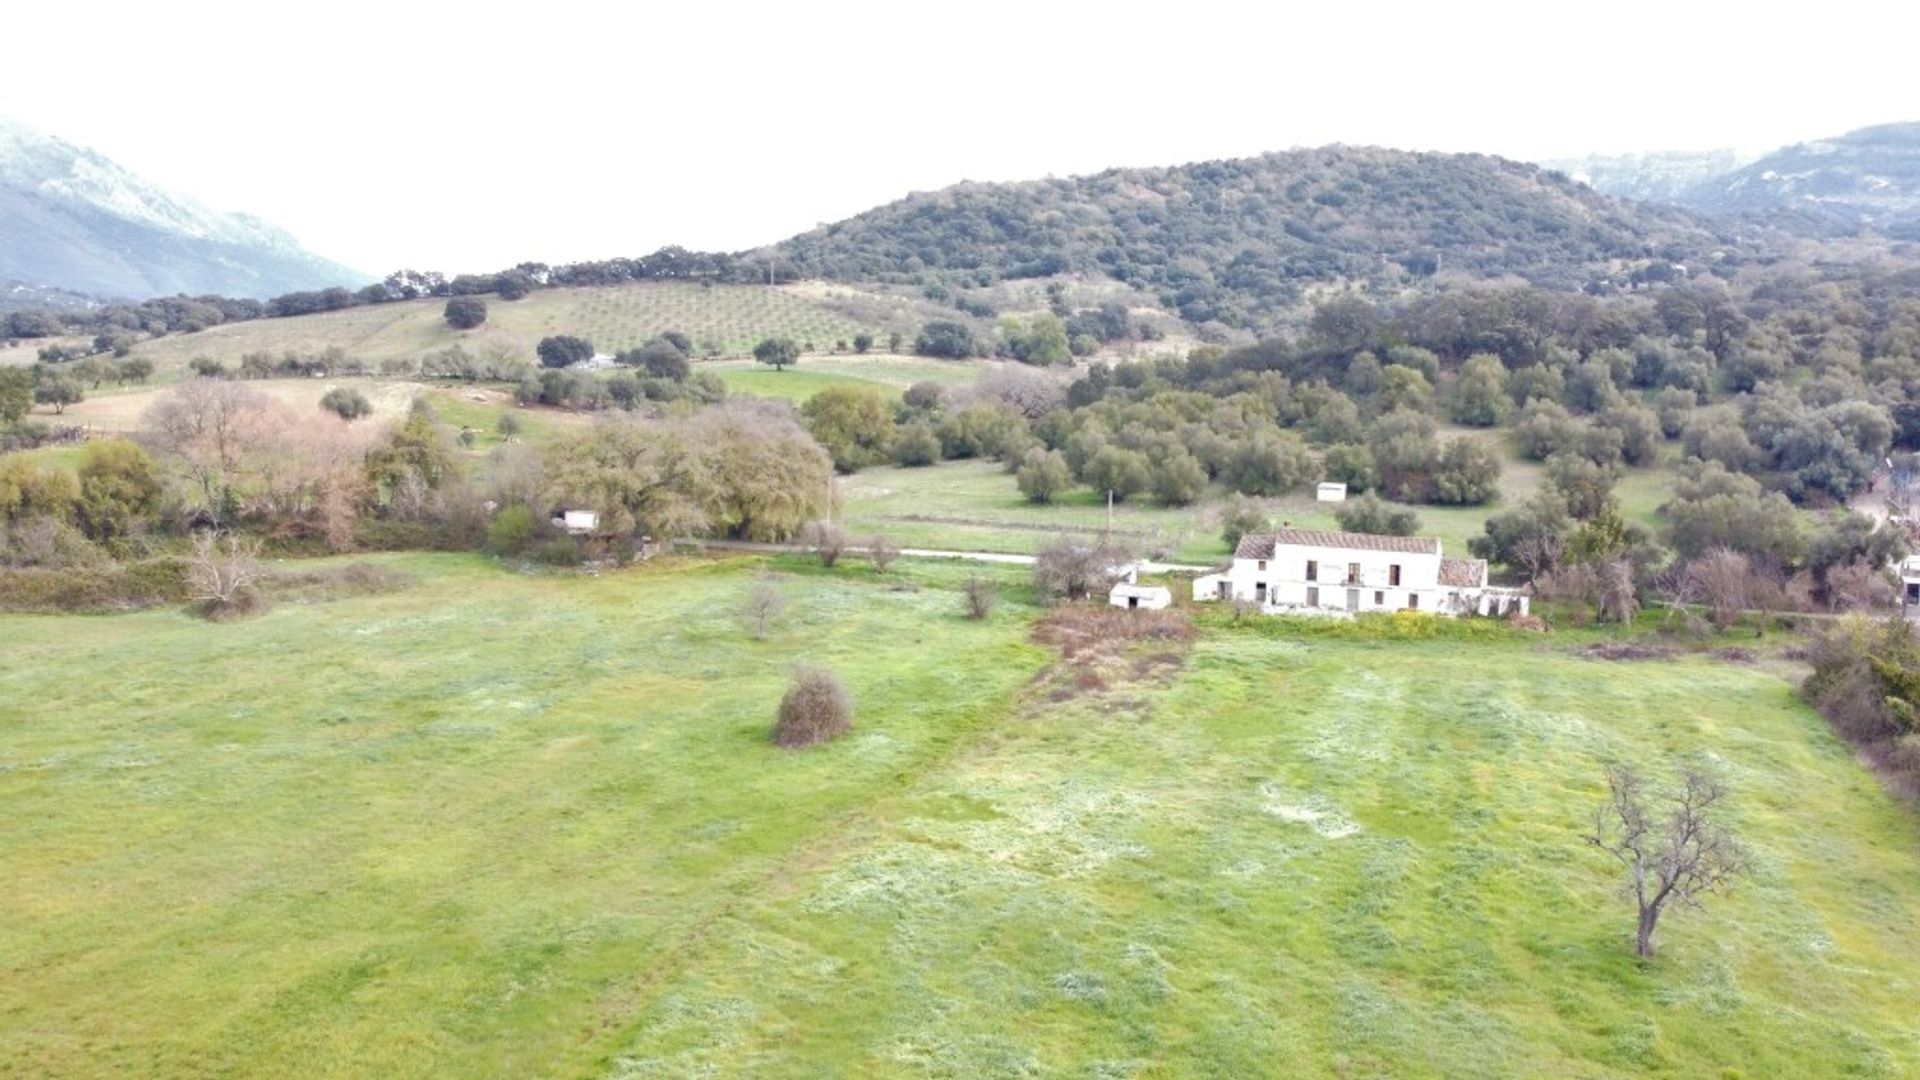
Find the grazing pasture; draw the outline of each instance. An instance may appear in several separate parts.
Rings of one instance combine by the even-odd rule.
[[[0,1075],[761,1076],[862,1075],[1726,1076],[1905,1075],[1920,1067],[1910,1008],[1920,984],[1920,861],[1911,809],[1890,799],[1777,674],[1702,657],[1621,665],[1580,657],[1574,640],[1403,619],[1384,637],[1363,626],[1207,619],[1198,641],[1146,636],[1112,652],[1077,647],[1071,664],[1037,643],[1022,588],[983,623],[961,617],[958,584],[974,568],[907,561],[883,578],[852,558],[830,573],[799,559],[666,560],[591,576],[522,574],[474,556],[380,558],[415,583],[386,595],[282,606],[251,620],[209,626],[180,613],[0,618],[0,1024]],[[1668,917],[1656,961],[1636,963],[1618,869],[1580,840],[1609,761],[1668,778],[1681,763],[1710,769],[1734,790],[1727,822],[1752,851],[1754,871],[1733,896]],[[857,700],[852,733],[806,752],[776,750],[767,733],[791,669],[801,661],[835,670]],[[792,602],[763,642],[739,625],[739,603],[769,567]]]

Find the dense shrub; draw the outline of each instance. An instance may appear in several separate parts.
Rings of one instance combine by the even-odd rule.
[[[0,610],[19,612],[43,612],[98,613],[185,602],[188,596],[185,559],[164,557],[125,563],[104,562],[59,568],[33,567],[0,569]]]
[[[590,341],[573,335],[554,335],[542,339],[537,346],[536,351],[542,365],[550,369],[561,369],[591,359],[596,351]]]
[[[523,554],[536,537],[538,523],[532,510],[523,504],[503,507],[494,516],[487,529],[486,548],[491,553],[507,557],[516,557]]]
[[[938,320],[925,324],[915,341],[914,350],[918,355],[960,359],[973,355],[977,348],[972,332],[965,324],[952,321]]]
[[[916,467],[934,464],[940,459],[942,447],[939,436],[932,424],[922,421],[914,421],[898,427],[893,442],[893,459],[896,464],[909,467]]]
[[[352,421],[371,415],[375,409],[369,399],[359,390],[348,387],[334,387],[323,395],[319,403],[320,408],[336,415],[347,421]]]
[[[1806,654],[1813,671],[1802,684],[1802,692],[1843,737],[1863,751],[1897,787],[1910,794],[1920,793],[1920,662],[1920,648],[1911,625],[1898,615],[1878,622],[1851,615],[1813,633]]]
[[[466,330],[475,328],[485,323],[489,314],[485,301],[476,296],[457,296],[448,300],[443,311],[444,318],[448,325],[455,329]]]
[[[1335,511],[1335,517],[1341,529],[1348,532],[1396,536],[1413,536],[1420,530],[1419,517],[1412,510],[1391,507],[1370,492],[1357,499],[1348,501]]]
[[[835,675],[822,669],[807,668],[797,671],[780,703],[772,733],[773,742],[782,748],[795,749],[808,747],[842,736],[852,728],[855,705],[850,694]]]
[[[346,564],[310,569],[270,570],[260,582],[259,587],[265,596],[277,602],[309,603],[391,593],[412,585],[416,579],[408,573],[375,563],[355,562]]]

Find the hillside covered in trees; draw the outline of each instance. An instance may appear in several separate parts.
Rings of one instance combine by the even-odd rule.
[[[1263,330],[1280,311],[1297,307],[1309,285],[1340,281],[1401,288],[1439,277],[1510,278],[1557,290],[1612,291],[1672,274],[1672,265],[1734,264],[1762,253],[1761,240],[1676,209],[1624,203],[1536,167],[1492,157],[1333,146],[1163,168],[1112,169],[1092,176],[997,184],[967,183],[905,199],[791,239],[769,252],[801,276],[951,287],[984,286],[999,280],[1073,273],[1104,276],[1144,289],[1189,321]]]

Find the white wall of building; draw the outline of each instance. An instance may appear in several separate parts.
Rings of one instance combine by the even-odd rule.
[[[1431,611],[1442,610],[1450,590],[1439,586],[1440,554],[1373,551],[1288,545],[1276,548],[1272,559],[1236,559],[1229,571],[1232,598],[1264,603],[1268,606],[1317,608],[1359,611],[1387,611],[1414,608]]]
[[[1360,613],[1414,610],[1444,615],[1525,613],[1528,598],[1512,589],[1440,584],[1441,555],[1437,553],[1378,551],[1288,544],[1277,546],[1269,559],[1236,558],[1227,570],[1196,578],[1192,587],[1195,601],[1233,600],[1257,604],[1265,611]]]

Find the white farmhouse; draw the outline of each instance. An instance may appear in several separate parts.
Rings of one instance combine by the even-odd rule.
[[[1241,538],[1230,567],[1194,580],[1194,597],[1196,601],[1223,600],[1250,602],[1268,613],[1339,614],[1409,610],[1445,615],[1526,613],[1529,599],[1518,590],[1488,586],[1486,561],[1444,557],[1438,538],[1384,536],[1286,527],[1274,534],[1250,534]]]

